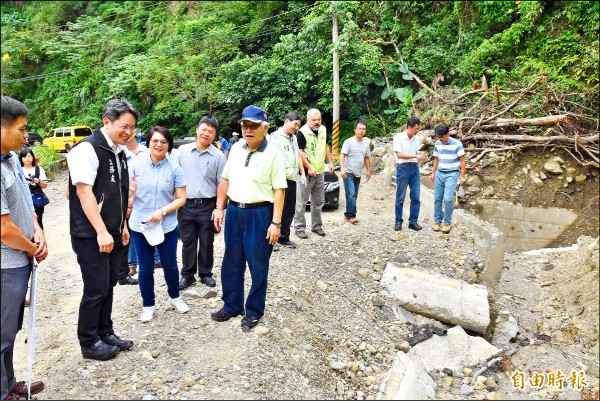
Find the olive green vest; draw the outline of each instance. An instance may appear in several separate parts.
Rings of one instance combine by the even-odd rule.
[[[305,153],[309,162],[316,170],[317,174],[321,174],[324,172],[324,168],[326,155],[326,128],[322,125],[318,131],[318,135],[315,135],[308,125],[307,123],[299,129],[304,135],[306,142]]]

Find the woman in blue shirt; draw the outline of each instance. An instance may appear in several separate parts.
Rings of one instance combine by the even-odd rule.
[[[156,126],[149,131],[146,142],[150,155],[141,159],[131,167],[130,198],[133,198],[133,208],[129,222],[131,229],[131,238],[138,254],[139,271],[138,275],[140,289],[143,301],[142,322],[147,322],[153,319],[155,308],[154,279],[154,245],[156,245],[160,257],[171,305],[180,313],[186,313],[190,308],[179,295],[179,273],[176,261],[178,235],[176,211],[186,203],[186,179],[180,166],[170,161],[167,155],[173,148],[173,136],[167,128]],[[157,244],[149,244],[150,233],[144,234],[145,228],[159,223],[159,235],[164,233],[164,240]]]

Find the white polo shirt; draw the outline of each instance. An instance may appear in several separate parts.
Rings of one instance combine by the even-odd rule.
[[[268,143],[266,138],[258,149],[252,152],[249,151],[246,143],[240,144],[236,143],[231,149],[222,177],[229,180],[228,196],[231,200],[242,203],[254,203],[268,201],[274,203],[274,189],[283,189],[287,188],[285,168],[283,157],[275,145]]]
[[[404,131],[394,136],[393,143],[393,150],[396,164],[413,163],[417,163],[417,159],[415,158],[406,159],[400,158],[399,159],[395,152],[400,152],[410,154],[416,154],[420,148],[420,143],[418,135],[414,135],[411,139],[409,139],[406,131]]]

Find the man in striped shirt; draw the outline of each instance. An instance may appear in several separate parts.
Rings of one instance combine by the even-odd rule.
[[[458,180],[462,186],[466,181],[466,163],[465,152],[462,143],[458,140],[450,137],[447,124],[441,123],[434,130],[437,140],[435,144],[433,156],[434,156],[433,170],[430,179],[434,186],[434,218],[435,222],[433,230],[448,234],[451,228],[451,218],[453,210],[453,202],[454,194]],[[442,212],[442,200],[444,204],[443,214]]]

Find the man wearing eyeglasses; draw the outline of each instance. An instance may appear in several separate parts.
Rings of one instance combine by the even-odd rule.
[[[115,334],[111,317],[114,289],[130,238],[126,223],[126,216],[128,204],[129,180],[128,168],[124,151],[124,146],[131,136],[135,134],[140,114],[130,102],[123,98],[116,98],[107,102],[102,111],[102,127],[95,130],[93,134],[77,144],[67,155],[69,174],[70,231],[72,246],[80,266],[84,286],[79,311],[78,328],[77,332],[83,357],[98,360],[107,360],[112,358],[118,353],[133,347],[133,341],[119,339]]]
[[[266,141],[269,125],[266,112],[262,108],[252,105],[245,108],[242,113],[241,128],[245,143],[233,146],[223,173],[223,186],[218,189],[227,195],[219,198],[219,207],[225,207],[225,199],[229,198],[224,228],[225,251],[221,268],[222,298],[224,305],[220,310],[210,314],[213,320],[223,322],[239,315],[244,315],[241,322],[242,330],[248,331],[257,325],[264,314],[270,256],[274,245],[279,238],[286,185],[286,177],[284,161],[278,149]],[[244,303],[244,276],[247,262],[250,270],[252,285]]]
[[[182,167],[188,182],[185,205],[179,209],[178,214],[179,229],[182,241],[182,267],[179,288],[183,290],[196,282],[195,276],[197,272],[202,283],[210,287],[216,286],[212,271],[214,262],[214,239],[215,231],[220,232],[224,205],[218,206],[218,188],[223,183],[222,175],[226,161],[225,155],[213,145],[219,126],[218,120],[211,116],[203,116],[196,128],[196,142],[183,145],[179,147],[178,163]]]
[[[448,234],[451,228],[451,220],[453,209],[453,203],[454,193],[459,180],[462,186],[466,181],[466,161],[465,152],[462,143],[458,140],[450,137],[447,124],[441,123],[434,130],[437,140],[434,146],[434,158],[433,169],[430,179],[434,186],[434,218],[435,222],[433,230]],[[442,214],[442,201],[444,205]]]

